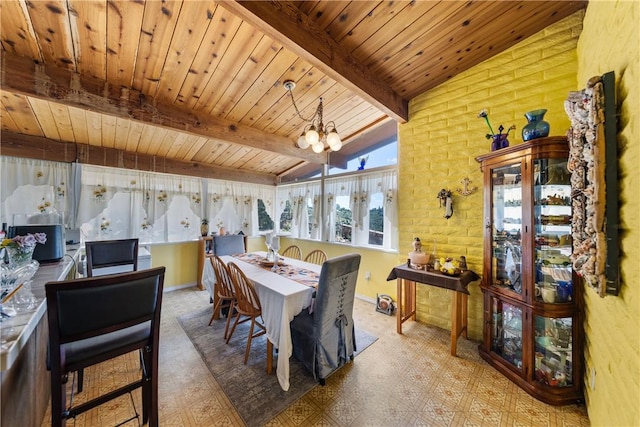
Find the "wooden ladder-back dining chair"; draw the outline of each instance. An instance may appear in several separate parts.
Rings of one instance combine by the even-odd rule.
[[[281,253],[282,257],[286,257],[294,259],[301,260],[302,258],[302,253],[300,248],[296,245],[292,245],[288,247]]]
[[[293,319],[290,325],[294,357],[304,365],[306,369],[313,373],[314,377],[320,384],[324,385],[326,377],[354,358],[356,347],[353,317],[353,310],[355,290],[361,257],[358,253],[351,253],[343,256],[332,258],[323,263],[320,274],[313,311],[304,310]]]
[[[65,421],[138,388],[142,388],[142,423],[158,427],[158,364],[160,317],[165,267],[157,267],[136,272],[130,272],[58,282],[48,282],[45,286],[49,334],[49,352],[48,365],[50,369],[51,393],[51,426],[56,427],[65,425]],[[72,386],[69,408],[66,403],[68,374],[134,351],[141,352],[142,367],[139,379],[113,390],[110,383],[104,385],[105,393],[74,406]]]
[[[321,265],[327,260],[327,254],[323,251],[319,249],[317,249],[312,251],[305,257],[304,261],[316,264]]]
[[[91,277],[105,274],[109,274],[108,267],[117,267],[130,265],[130,271],[137,271],[138,267],[138,252],[139,242],[137,238],[131,239],[106,240],[98,241],[89,241],[85,242],[85,249],[87,265],[87,277]]]
[[[225,263],[217,256],[215,255],[209,258],[216,276],[216,283],[214,287],[217,296],[212,315],[209,322],[209,326],[221,311],[224,307],[228,310],[226,316],[227,317],[225,329],[224,338],[226,340],[233,311],[236,297],[233,283],[227,267]]]
[[[237,325],[247,321],[251,321],[245,354],[244,364],[247,363],[251,345],[252,339],[265,334],[266,330],[265,324],[257,320],[262,314],[262,309],[260,301],[256,291],[252,283],[235,263],[231,262],[227,266],[234,285],[236,299],[235,306],[237,313],[232,329],[227,338],[227,344],[235,330]],[[254,334],[254,329],[257,325],[258,331]],[[245,319],[241,319],[244,315]]]

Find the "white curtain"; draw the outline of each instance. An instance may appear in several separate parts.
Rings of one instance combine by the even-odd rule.
[[[325,192],[330,196],[327,200],[328,205],[332,205],[327,210],[328,215],[325,216],[329,222],[329,230],[328,241],[339,241],[335,238],[340,234],[336,229],[336,210],[340,204],[340,208],[350,208],[353,217],[353,205],[356,194],[359,190],[359,179],[357,175],[352,175],[345,177],[328,178],[325,182]],[[351,236],[352,236],[351,244],[357,244],[354,240],[353,219],[349,226],[352,228]],[[348,201],[342,205],[339,203],[340,199]]]
[[[202,200],[202,182],[199,178],[87,165],[81,165],[81,184],[77,222],[83,240],[92,240],[137,237],[144,242],[160,242],[191,240],[200,236],[200,222],[204,212]]]
[[[208,217],[211,231],[217,232],[219,228],[224,227],[226,232],[237,235],[240,231],[247,235],[254,236],[259,234],[258,205],[258,200],[262,200],[269,215],[275,222],[275,201],[276,187],[272,186],[216,180],[207,180],[206,185],[208,196]]]
[[[336,200],[342,196],[349,196],[349,207],[352,213],[352,236],[351,243],[355,245],[369,245],[370,235],[370,210],[374,208],[382,207],[384,217],[382,239],[382,248],[392,250],[397,249],[398,234],[397,221],[397,173],[394,169],[385,171],[357,174],[344,177],[327,178],[325,184],[325,200],[327,204],[327,225],[329,241],[335,241],[336,235]]]
[[[292,220],[291,237],[298,238],[319,240],[321,236],[321,214],[322,210],[321,201],[321,188],[320,181],[312,181],[308,182],[295,184],[290,184],[278,186],[278,202],[279,210],[277,214],[279,218],[286,206],[286,202],[289,201],[292,211]],[[311,215],[308,214],[311,208]]]
[[[14,219],[20,224],[25,224],[36,215],[39,223],[63,223],[68,229],[73,223],[74,213],[72,168],[70,164],[48,161],[1,156],[0,160],[1,177],[0,195],[1,207],[0,212],[1,222],[14,226]]]

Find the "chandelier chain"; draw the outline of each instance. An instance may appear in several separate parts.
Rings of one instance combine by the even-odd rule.
[[[305,118],[301,113],[298,108],[294,98],[293,95],[292,90],[289,89],[288,91],[290,95],[294,108],[299,118],[306,122],[311,122],[315,117],[317,113],[317,109],[315,113],[309,118]]]

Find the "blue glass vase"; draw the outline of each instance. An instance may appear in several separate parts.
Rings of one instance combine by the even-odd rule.
[[[549,135],[550,128],[549,123],[543,120],[544,116],[548,109],[539,109],[525,113],[528,123],[523,127],[522,132],[523,141],[527,141],[538,138],[545,137]]]

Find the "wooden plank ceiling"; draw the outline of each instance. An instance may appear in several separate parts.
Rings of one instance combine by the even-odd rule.
[[[272,184],[293,177],[310,164],[339,163],[374,140],[365,138],[378,127],[408,121],[408,100],[586,6],[586,1],[301,1],[216,2],[212,1],[3,0],[0,4],[2,132],[2,154],[134,168]],[[324,122],[334,121],[345,145],[341,152],[317,154],[296,148],[295,141],[306,123],[297,116],[283,82],[295,80],[294,98],[303,117],[312,117],[321,96],[324,100]]]

